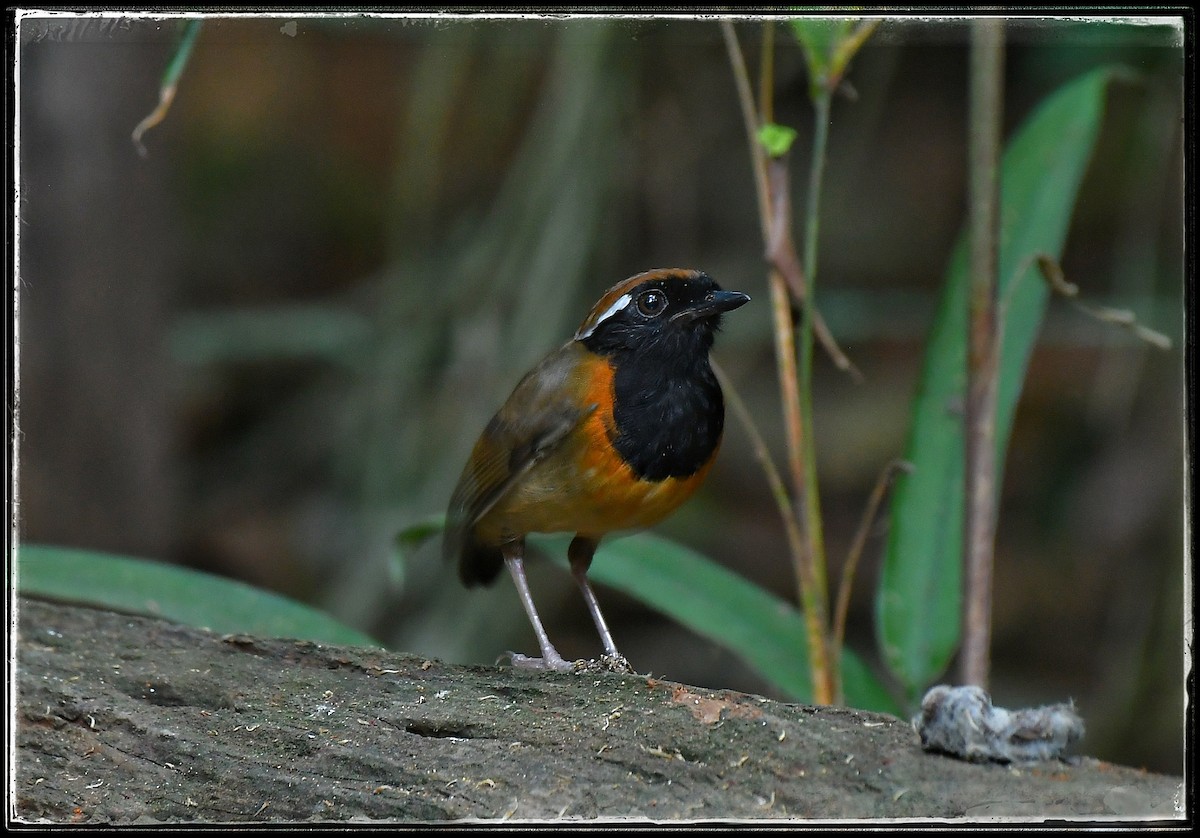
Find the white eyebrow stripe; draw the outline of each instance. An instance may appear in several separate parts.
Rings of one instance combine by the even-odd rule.
[[[612,316],[627,307],[633,298],[627,293],[620,297],[585,330],[578,332],[575,337],[575,340],[584,340],[591,336],[599,325]]]

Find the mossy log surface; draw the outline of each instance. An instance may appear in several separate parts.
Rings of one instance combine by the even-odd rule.
[[[586,671],[558,675],[455,665],[377,649],[326,646],[287,640],[220,635],[155,619],[22,598],[19,605],[15,782],[9,817],[19,822],[104,824],[173,823],[539,821],[756,821],[762,819],[1070,820],[1173,820],[1182,816],[1182,780],[1089,759],[1024,766],[972,764],[922,751],[909,723],[894,717],[847,709],[789,704],[740,693],[699,688],[642,676]]]

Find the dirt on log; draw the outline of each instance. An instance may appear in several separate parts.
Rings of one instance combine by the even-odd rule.
[[[765,819],[1067,820],[1174,820],[1182,816],[1182,780],[1083,758],[1033,766],[972,764],[922,751],[908,723],[885,714],[783,703],[747,694],[698,688],[648,677],[598,672],[539,674],[502,668],[457,666],[388,651],[243,636],[223,636],[158,620],[26,599],[19,602],[15,785],[9,816],[17,822],[104,824],[161,823],[543,821],[754,821]]]

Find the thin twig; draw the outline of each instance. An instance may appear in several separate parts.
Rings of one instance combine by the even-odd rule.
[[[1050,254],[1038,253],[1036,259],[1040,273],[1053,293],[1066,299],[1082,312],[1102,322],[1119,326],[1129,330],[1141,340],[1163,350],[1168,350],[1173,346],[1169,337],[1139,323],[1135,313],[1129,310],[1089,304],[1079,298],[1079,287],[1067,280],[1060,264]]]
[[[774,122],[774,57],[775,29],[773,20],[764,20],[762,31],[763,40],[760,58],[759,89],[759,116],[762,124]]]
[[[197,19],[186,22],[180,43],[161,83],[158,105],[133,129],[131,138],[141,158],[149,154],[142,140],[145,132],[161,123],[169,111],[177,92],[178,83],[199,33],[202,21]]]
[[[997,276],[998,271],[999,155],[1003,92],[1004,22],[998,18],[982,18],[972,22],[971,61],[970,194],[971,270],[966,411],[966,499],[964,520],[965,578],[962,654],[960,664],[962,682],[986,688],[990,666],[992,584],[996,525],[997,472],[995,438],[998,367]]]
[[[776,349],[777,370],[783,408],[788,461],[796,507],[792,513],[798,520],[804,520],[802,515],[805,472],[803,457],[803,424],[800,406],[799,374],[797,363],[795,335],[788,295],[778,271],[771,271],[769,284]],[[806,553],[795,558],[802,562]]]
[[[783,277],[798,305],[804,305],[806,299],[805,276],[790,231],[792,227],[792,215],[789,188],[789,169],[786,158],[772,158],[768,164],[768,181],[772,207],[771,224],[767,248],[767,258]],[[812,320],[813,329],[818,340],[838,368],[848,373],[860,384],[863,380],[862,374],[840,348],[820,313],[814,310]]]
[[[864,43],[873,33],[880,23],[881,19],[861,20],[851,34],[839,43],[836,54],[831,61],[832,66],[839,68],[837,74],[828,80],[827,85],[831,94],[844,85],[844,73],[849,64],[850,57],[857,53]]]
[[[731,21],[723,19],[720,24],[728,52],[752,159],[752,167],[755,180],[761,226],[764,231],[764,243],[766,238],[766,232],[770,227],[770,215],[769,190],[765,160],[766,155],[757,135],[760,120],[755,108],[751,83],[741,48]]]
[[[174,100],[178,85],[171,84],[161,87],[159,101],[155,108],[134,127],[131,137],[140,157],[148,156],[148,151],[142,140],[145,132],[161,123],[165,118]]]
[[[913,469],[912,463],[899,459],[890,461],[878,477],[869,499],[843,567],[833,614],[831,646],[840,661],[854,576],[868,537],[887,490],[891,485],[896,472],[903,471],[910,474]]]
[[[812,400],[813,392],[813,363],[814,325],[813,308],[810,304],[802,313],[800,336],[800,387],[802,420],[807,430],[804,440],[805,487],[804,508],[808,547],[813,556],[815,574],[823,602],[827,600],[826,566],[823,532],[817,481],[816,450]],[[814,295],[817,264],[817,234],[832,92],[826,91],[815,101],[816,113],[808,198],[805,209],[805,225],[806,237],[804,259],[805,299],[811,301]]]
[[[761,466],[784,524],[787,539],[794,555],[803,554],[803,539],[795,517],[792,513],[790,497],[783,479],[776,467],[765,441],[739,392],[723,369],[714,359],[711,364],[733,413],[746,432],[755,456]]]

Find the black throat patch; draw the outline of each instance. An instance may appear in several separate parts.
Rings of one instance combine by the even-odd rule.
[[[609,441],[639,478],[654,481],[692,476],[707,464],[722,439],[724,412],[722,392],[708,360],[727,302],[736,307],[749,298],[739,294],[726,294],[707,274],[687,274],[646,279],[611,301],[612,307],[586,320],[578,339],[591,351],[607,359],[614,369],[613,420]]]
[[[639,478],[657,482],[670,477],[681,478],[693,475],[708,462],[721,440],[724,418],[722,392],[708,361],[707,346],[666,358],[640,353],[617,358],[614,380],[614,410],[615,434],[609,440]]]

